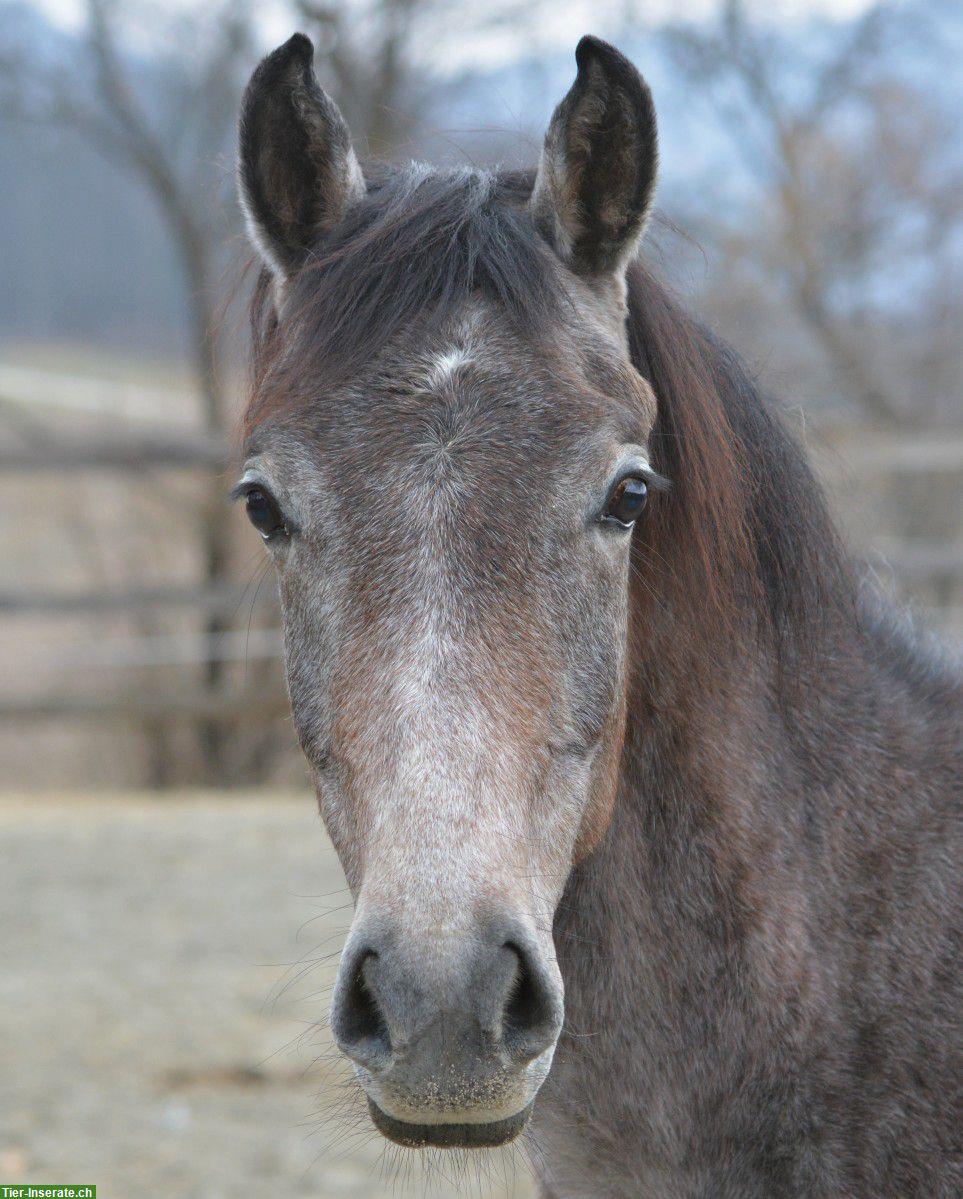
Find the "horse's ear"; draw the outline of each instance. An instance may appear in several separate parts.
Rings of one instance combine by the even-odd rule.
[[[365,182],[351,143],[348,128],[338,108],[318,84],[312,68],[313,44],[304,34],[296,34],[259,64],[244,93],[239,126],[239,192],[252,240],[271,271],[282,279],[292,275],[303,263],[316,238],[336,225],[350,205],[365,195]]]
[[[616,49],[598,38],[583,36],[576,49],[577,79],[554,113],[546,135],[530,205],[537,228],[574,272],[589,277],[623,274],[643,232],[653,195],[658,155],[655,111],[649,89],[636,68]]]

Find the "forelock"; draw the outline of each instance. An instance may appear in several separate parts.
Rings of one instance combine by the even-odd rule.
[[[270,288],[258,286],[252,307],[255,359],[255,390],[245,419],[248,432],[270,413],[297,401],[306,391],[331,390],[371,363],[383,349],[415,325],[423,332],[438,327],[475,295],[494,304],[520,334],[539,341],[557,322],[562,301],[557,264],[535,230],[525,206],[533,184],[530,172],[434,171],[414,163],[403,170],[385,171],[370,181],[367,195],[332,233],[316,245],[306,266],[290,282],[280,318],[274,313]]]

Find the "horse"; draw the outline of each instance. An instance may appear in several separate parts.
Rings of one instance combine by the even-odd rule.
[[[628,59],[594,36],[578,42],[576,80],[553,114],[535,171],[360,166],[344,118],[313,75],[311,41],[298,33],[259,64],[242,99],[238,191],[261,269],[252,304],[252,389],[243,423],[244,465],[236,490],[276,566],[292,718],[355,905],[330,1007],[332,1036],[355,1071],[376,1129],[400,1146],[466,1149],[527,1142],[548,1197],[947,1197],[960,1193],[958,914],[959,670],[873,590],[841,543],[804,454],[736,356],[689,315],[645,263],[642,245],[657,173],[657,125],[650,90]]]

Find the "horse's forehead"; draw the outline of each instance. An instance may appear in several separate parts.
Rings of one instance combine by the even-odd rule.
[[[441,327],[412,329],[394,344],[379,350],[356,376],[331,392],[325,392],[322,370],[292,418],[264,426],[262,444],[278,450],[274,464],[291,477],[292,490],[327,496],[326,508],[339,513],[345,537],[356,513],[368,513],[376,488],[391,509],[427,504],[433,516],[471,500],[474,512],[490,508],[506,518],[514,506],[531,502],[533,493],[549,504],[553,495],[580,495],[587,486],[596,487],[625,444],[644,444],[650,422],[640,379],[612,345],[574,329],[565,341],[525,339],[491,305],[473,304]]]
[[[348,453],[337,456],[337,469],[358,479],[374,471],[396,487],[419,489],[437,482],[457,483],[457,493],[472,491],[502,505],[511,498],[510,480],[518,484],[547,471],[560,480],[561,473],[588,466],[597,455],[596,443],[604,437],[588,403],[562,393],[545,380],[527,376],[520,378],[503,359],[494,367],[466,347],[450,347],[424,357],[412,388],[400,389],[383,397],[369,396],[372,407],[351,433]]]

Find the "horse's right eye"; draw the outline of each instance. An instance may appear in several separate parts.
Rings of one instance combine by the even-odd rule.
[[[264,540],[268,541],[280,536],[287,535],[289,531],[283,516],[277,503],[271,495],[261,488],[255,487],[246,492],[246,512],[252,524],[259,532]]]

